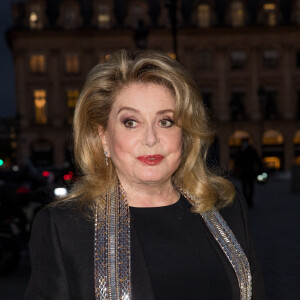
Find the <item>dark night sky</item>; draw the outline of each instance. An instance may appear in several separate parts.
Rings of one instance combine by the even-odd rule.
[[[15,116],[16,112],[15,111],[14,75],[12,57],[11,53],[6,41],[5,32],[12,24],[12,18],[11,3],[16,2],[21,2],[23,1],[9,0],[0,0],[0,69],[1,67],[0,76],[0,118],[5,117]]]

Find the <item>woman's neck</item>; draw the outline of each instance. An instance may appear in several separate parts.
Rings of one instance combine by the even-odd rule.
[[[131,184],[120,182],[125,192],[128,203],[129,206],[138,207],[157,207],[169,205],[173,204],[177,202],[180,196],[179,191],[175,188],[170,179],[170,181],[160,184]]]

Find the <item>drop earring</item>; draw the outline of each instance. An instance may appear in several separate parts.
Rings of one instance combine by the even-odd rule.
[[[105,165],[108,166],[109,165],[108,160],[108,152],[106,151],[104,151],[105,159]]]

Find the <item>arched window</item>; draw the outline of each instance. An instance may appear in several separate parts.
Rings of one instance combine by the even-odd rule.
[[[82,18],[80,14],[80,7],[78,2],[73,0],[67,0],[63,1],[60,7],[60,15],[57,23],[65,29],[75,29],[79,27],[82,23]]]
[[[230,57],[231,69],[234,70],[241,70],[245,68],[247,61],[247,55],[244,51],[240,50],[235,50],[230,53]]]
[[[275,2],[271,1],[266,1],[263,5],[263,20],[265,24],[269,26],[273,26],[277,25],[278,21],[278,14],[277,9],[278,11],[277,5]]]
[[[103,4],[99,3],[97,7],[97,24],[98,28],[110,28],[111,20],[109,7],[107,4]]]
[[[300,0],[295,0],[294,3],[292,12],[292,16],[291,16],[293,23],[298,24],[296,25],[300,25]]]
[[[231,98],[229,104],[231,116],[231,119],[232,121],[243,120],[246,118],[245,109],[245,93],[242,91],[233,91],[231,94]]]
[[[276,130],[271,129],[264,132],[262,139],[263,150],[262,148],[262,150],[263,162],[266,168],[270,169],[274,169],[278,170],[283,168],[283,159],[284,155],[283,148],[283,143],[284,141],[283,136],[280,132]]]
[[[210,27],[211,25],[211,8],[209,4],[199,4],[197,7],[197,23],[198,27],[205,28]]]
[[[128,14],[125,21],[125,25],[132,28],[136,29],[140,27],[145,27],[149,26],[150,22],[150,18],[148,14],[148,5],[146,1],[140,0],[134,0],[136,1],[131,1],[129,4],[128,10]]]
[[[231,1],[230,5],[231,21],[231,25],[234,27],[239,27],[244,25],[245,19],[244,5],[243,5],[242,1],[234,0],[235,1]]]
[[[295,163],[296,165],[300,165],[300,130],[298,130],[295,134],[294,138],[294,142],[295,156]]]
[[[265,49],[262,53],[263,67],[266,69],[274,69],[278,67],[279,63],[280,55],[278,50],[274,48],[267,48],[269,49]]]
[[[26,13],[27,23],[29,26],[29,28],[34,30],[37,29],[43,29],[45,26],[46,20],[45,9],[46,5],[45,0],[30,0],[25,4],[26,6]]]

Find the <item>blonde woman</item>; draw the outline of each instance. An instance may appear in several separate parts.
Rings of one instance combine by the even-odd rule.
[[[209,171],[206,166],[206,154],[215,135],[194,81],[178,62],[157,51],[143,51],[130,56],[124,49],[111,55],[105,63],[97,65],[89,74],[76,108],[74,119],[74,147],[75,159],[82,175],[68,196],[38,213],[33,226],[30,247],[32,266],[32,274],[25,299],[102,299],[173,299],[208,299],[212,300],[243,299],[264,299],[261,276],[256,259],[249,230],[244,201],[237,195],[231,183]]]

